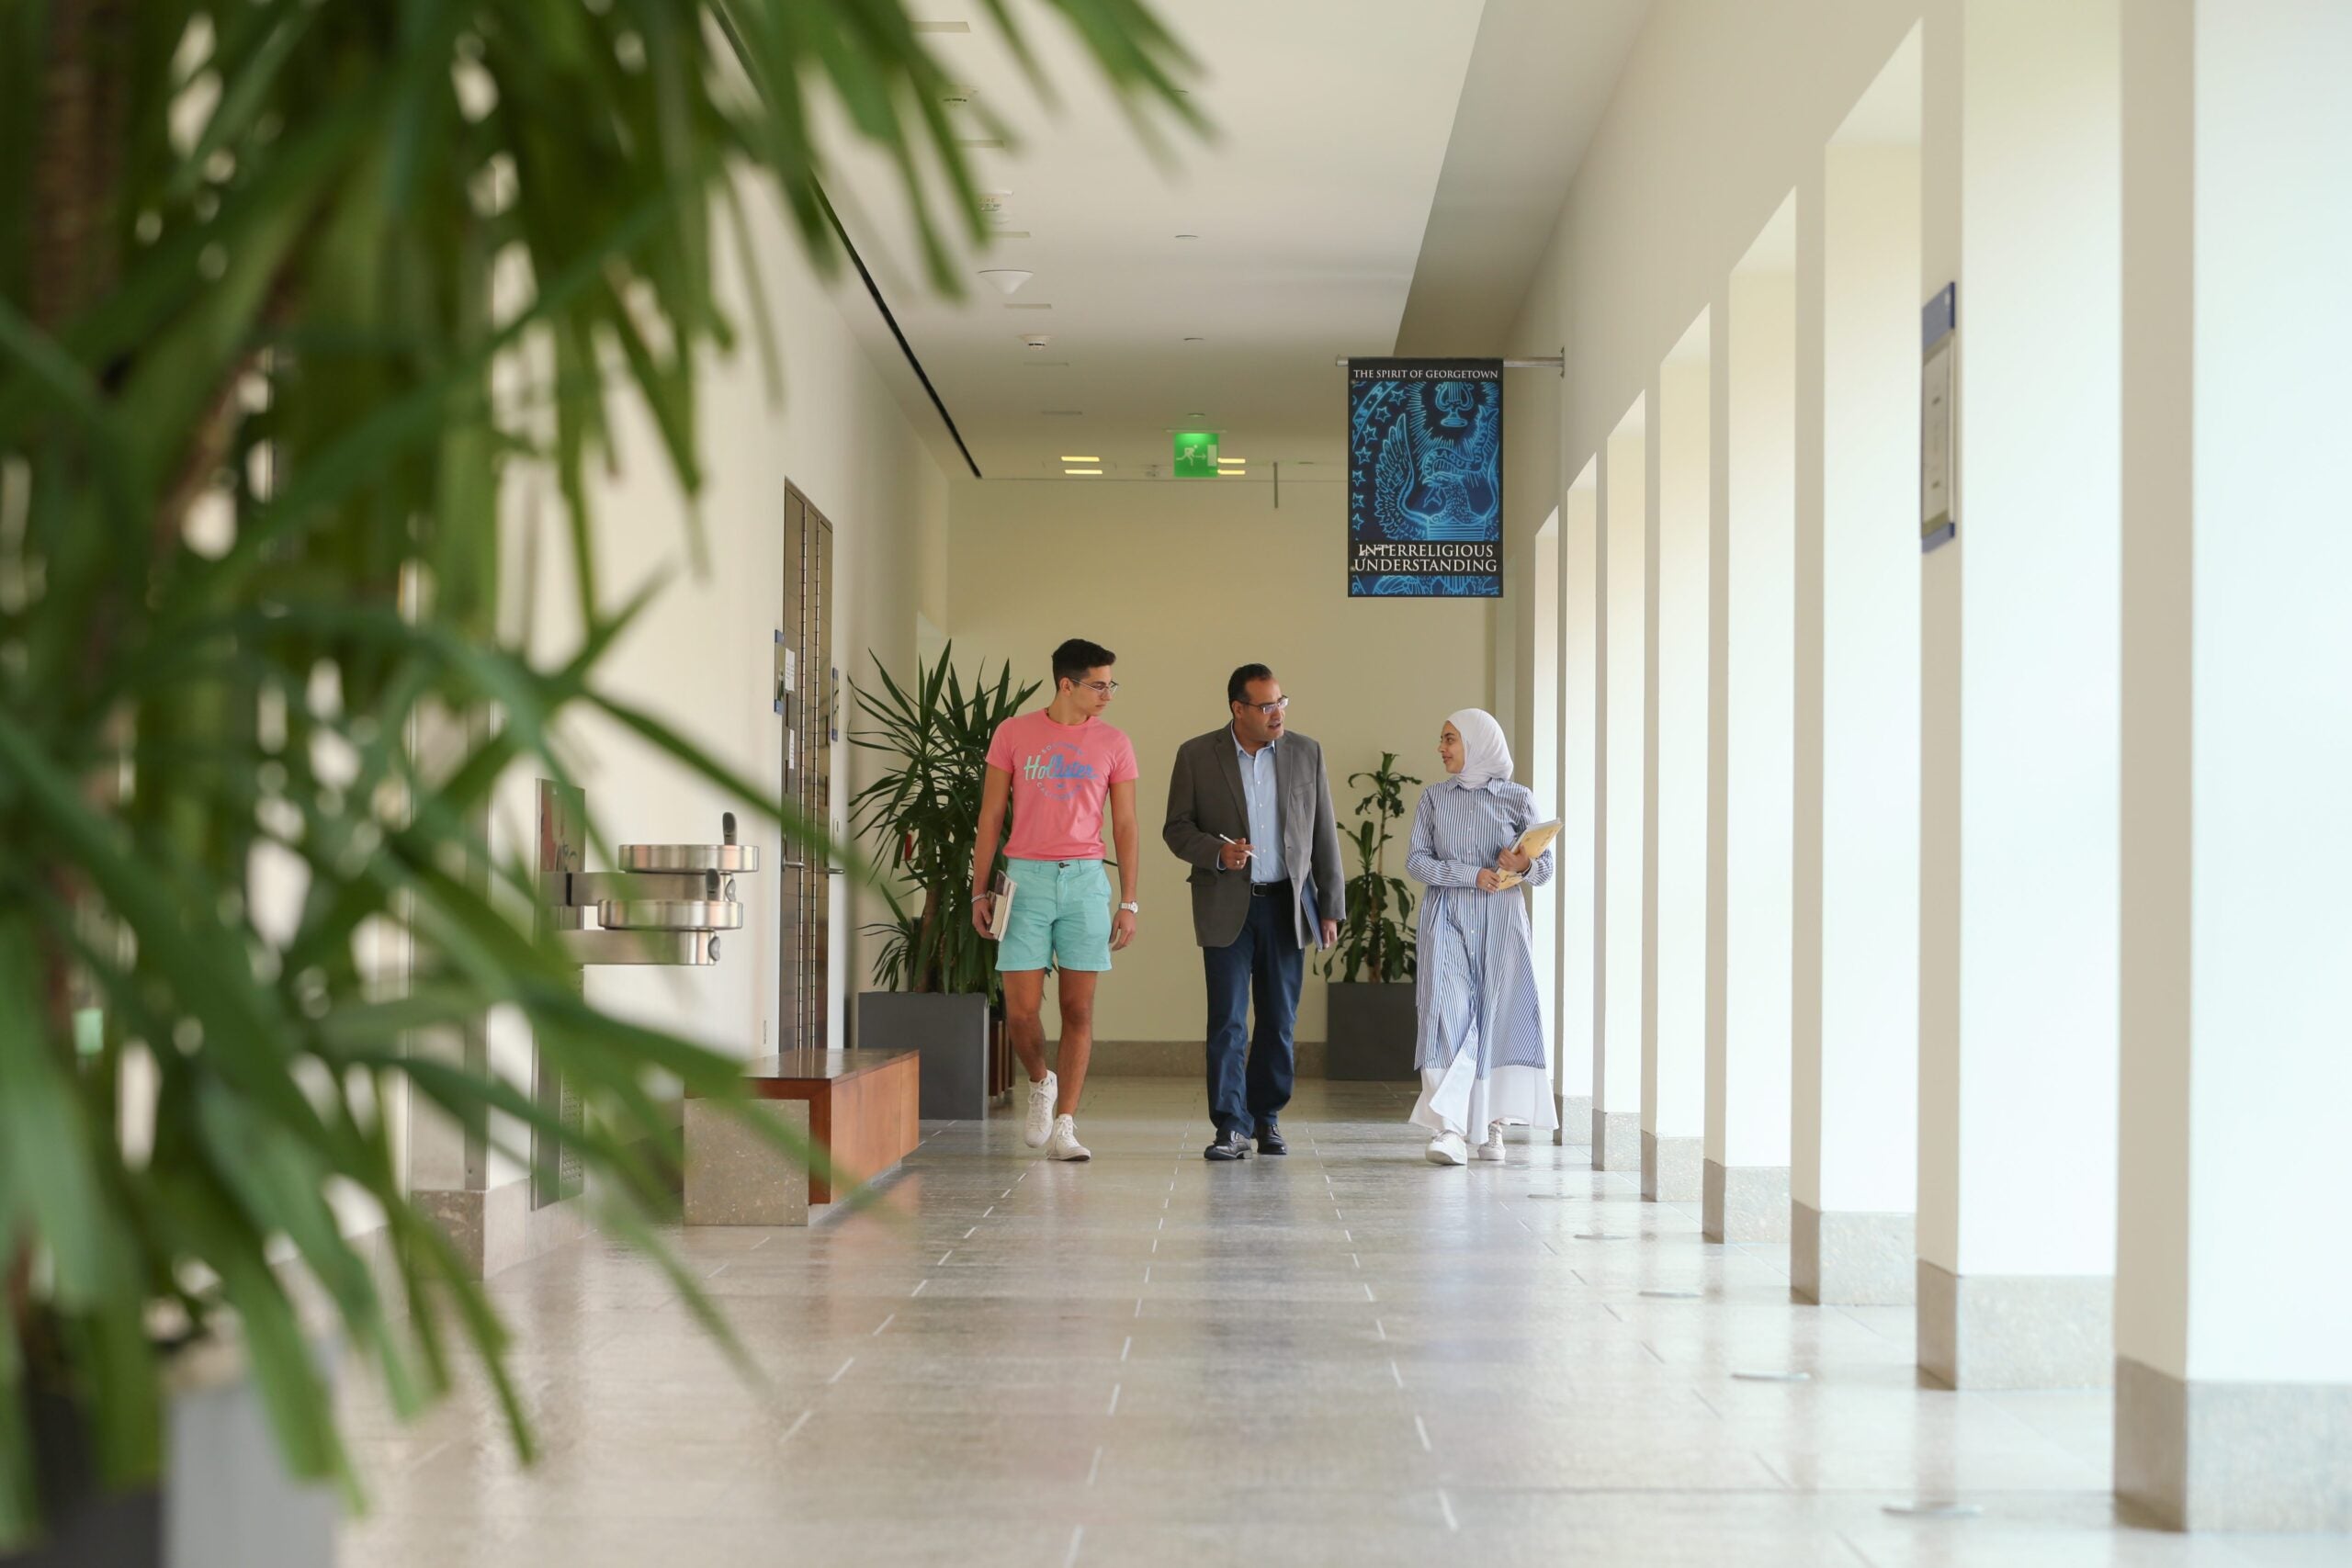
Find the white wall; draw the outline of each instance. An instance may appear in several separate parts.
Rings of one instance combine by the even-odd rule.
[[[1802,164],[1817,153],[1920,13],[1908,0],[1777,0],[1771,5],[1724,5],[1716,0],[1654,0],[1647,22],[1571,187],[1554,242],[1527,299],[1524,320],[1557,310],[1568,348],[1562,471],[1573,472],[1593,453],[1787,194]]]
[[[605,689],[651,711],[768,792],[778,788],[780,721],[772,711],[773,630],[781,624],[783,491],[797,483],[835,525],[835,662],[871,647],[903,663],[912,648],[919,611],[944,619],[937,578],[920,564],[945,554],[946,484],[914,428],[850,333],[842,312],[872,309],[863,293],[831,289],[809,272],[777,204],[756,182],[746,182],[747,215],[776,324],[784,383],[779,394],[765,382],[732,246],[718,246],[720,299],[747,334],[737,356],[702,366],[697,385],[704,486],[696,506],[707,555],[695,559],[689,514],[644,410],[632,396],[613,400],[614,463],[591,479],[601,602],[610,609],[655,577],[669,582],[602,666]],[[721,962],[707,969],[590,968],[585,994],[597,1004],[673,1028],[721,1051],[750,1056],[775,1034],[780,840],[742,802],[684,774],[607,722],[583,716],[566,731],[594,821],[608,842],[716,841],[722,810],[736,810],[746,840],[762,845],[762,871],[739,882],[747,925],[723,939]],[[581,633],[560,510],[544,474],[513,477],[503,617],[543,661],[566,655]],[[497,792],[492,841],[500,854],[521,854],[534,834],[534,773],[519,769]],[[857,919],[835,877],[831,917],[835,1043]],[[527,1083],[531,1045],[518,1020],[492,1019],[492,1060]],[[834,802],[839,814],[861,771],[846,745],[835,748]],[[608,850],[592,852],[589,869],[609,869]],[[501,1164],[497,1181],[519,1174]]]
[[[1557,814],[1560,793],[1561,520],[1556,507],[1532,540],[1534,573],[1526,589],[1534,626],[1532,678],[1526,742],[1517,749],[1521,773],[1535,795],[1539,814]],[[1540,1016],[1555,1072],[1558,1066],[1558,951],[1560,885],[1556,874],[1550,884],[1531,893],[1532,936]]]
[[[2340,1186],[2345,1105],[2351,1103],[2352,824],[2343,807],[2352,760],[2352,622],[2341,602],[2352,556],[2340,518],[2341,422],[2324,393],[2352,331],[2340,260],[2352,244],[2352,204],[2311,199],[2343,185],[2352,136],[2342,75],[2352,63],[2352,13],[2283,0],[2183,0],[2124,12],[2124,656],[2123,1165],[2116,1321],[2119,1354],[2197,1382],[2352,1382],[2352,1343],[2343,1332],[2352,1252],[2313,1234],[2308,1200]]]
[[[1173,752],[1182,742],[1227,724],[1226,680],[1244,661],[1268,663],[1294,700],[1290,722],[1322,746],[1343,831],[1363,792],[1346,780],[1396,751],[1401,771],[1426,781],[1439,776],[1435,740],[1448,713],[1489,703],[1491,603],[1476,600],[1348,599],[1344,575],[1345,485],[1337,481],[1296,483],[1286,474],[1276,511],[1271,485],[1259,479],[1199,481],[964,480],[954,485],[949,622],[959,663],[1012,660],[1016,675],[1050,682],[1047,656],[1067,637],[1087,636],[1116,652],[1122,690],[1106,717],[1134,739],[1142,770],[1137,795],[1142,843],[1139,936],[1100,988],[1095,1026],[1102,1042],[1202,1039],[1205,1025],[1204,980],[1182,867],[1159,842]],[[1302,1041],[1324,1038],[1323,980],[1310,961],[1296,1030]],[[1526,595],[1535,564],[1532,548],[1506,553],[1510,593]],[[1409,790],[1386,870],[1404,876],[1405,838],[1419,791]],[[1343,843],[1344,870],[1358,869]]]
[[[1708,980],[1708,931],[1711,408],[1708,317],[1702,313],[1677,353],[1661,366],[1659,411],[1651,434],[1659,473],[1655,641],[1657,649],[1657,717],[1656,1044],[1643,1111],[1645,1130],[1662,1138],[1693,1138],[1703,1133]]]
[[[1790,1163],[1794,673],[1795,349],[1794,276],[1770,253],[1733,274],[1730,288],[1729,396],[1729,530],[1725,569],[1728,734],[1725,768],[1728,807],[1724,840],[1726,1028],[1721,1064],[1711,1063],[1706,1158],[1727,1167],[1781,1167]],[[1792,221],[1792,209],[1784,205],[1774,225]]]
[[[1600,1064],[1599,914],[1603,821],[1600,815],[1600,638],[1602,628],[1600,568],[1599,459],[1588,461],[1565,494],[1562,515],[1562,792],[1560,852],[1555,858],[1555,880],[1561,886],[1559,1046],[1560,1093],[1566,1098],[1591,1100],[1598,1091]],[[1589,1115],[1583,1128],[1563,1127],[1564,1142],[1578,1145],[1589,1137]]]
[[[1645,895],[1645,849],[1647,800],[1647,482],[1645,406],[1637,401],[1611,434],[1600,473],[1605,613],[1605,739],[1601,1060],[1595,1089],[1595,1110],[1632,1117],[1640,1112],[1643,1061]]]
[[[1657,0],[1574,181],[1510,339],[1514,351],[1535,354],[1565,343],[1567,371],[1560,391],[1558,471],[1563,476],[1583,471],[1695,319],[1711,309],[1715,367],[1711,437],[1719,454],[1725,433],[1722,369],[1729,324],[1724,280],[1787,195],[1805,160],[1814,159],[1920,14],[1907,0],[1777,0],[1774,5],[1726,6],[1713,0]],[[1579,590],[1576,492],[1565,517],[1565,784],[1571,792],[1593,753],[1578,728],[1592,722],[1576,660]],[[1562,889],[1562,1030],[1572,1064],[1566,1092],[1579,1091],[1572,1060],[1598,933],[1577,908],[1579,886],[1572,880]],[[1722,931],[1708,937],[1710,1032],[1724,1029]],[[1707,809],[1718,829],[1728,807],[1719,764],[1712,774]],[[1721,764],[1725,711],[1718,699],[1710,716],[1710,755]],[[1674,854],[1662,822],[1659,848],[1663,899]],[[1720,637],[1708,653],[1719,689],[1729,670]],[[1707,874],[1719,881],[1723,871],[1719,831]],[[1708,480],[1719,491],[1729,480],[1719,457]],[[1568,835],[1576,835],[1578,801],[1570,797]],[[1721,887],[1712,896],[1713,919],[1722,919]],[[1662,973],[1659,1006],[1670,1007]],[[1720,573],[1708,591],[1724,593]]]
[[[1953,25],[1926,30],[1922,294],[1959,278],[1957,538],[1922,562],[1925,682],[1921,727],[1931,796],[1923,814],[1923,909],[1920,1257],[1954,1274],[2099,1276],[2111,1270],[2115,1245],[2119,832],[2119,23],[2115,0],[2043,6],[2028,0],[1973,0]]]
[[[1919,156],[1917,145],[1835,144],[1826,165],[1825,419],[1821,538],[1820,1004],[1816,1039],[1820,1109],[1816,1169],[1800,1149],[1795,1196],[1826,1210],[1908,1211],[1916,1201],[1918,945],[1919,646],[1918,555],[1909,521],[1916,512]]]

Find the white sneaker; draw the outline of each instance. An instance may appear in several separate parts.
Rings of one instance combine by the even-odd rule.
[[[1050,1140],[1046,1145],[1046,1155],[1049,1159],[1068,1161],[1084,1161],[1091,1158],[1091,1151],[1078,1142],[1074,1128],[1074,1118],[1067,1113],[1054,1118]]]
[[[1457,1133],[1445,1132],[1430,1141],[1426,1156],[1431,1164],[1442,1166],[1464,1166],[1466,1162],[1466,1149],[1464,1138]]]
[[[1507,1152],[1504,1137],[1503,1123],[1498,1122],[1490,1124],[1487,1140],[1475,1150],[1476,1157],[1483,1161],[1501,1162],[1505,1160]]]
[[[1023,1137],[1030,1147],[1044,1146],[1051,1135],[1054,1125],[1054,1111],[1057,1092],[1057,1077],[1051,1069],[1043,1079],[1031,1085]]]

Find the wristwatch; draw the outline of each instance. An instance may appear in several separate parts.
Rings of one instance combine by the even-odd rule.
[[[1133,914],[1139,914],[1139,904],[1132,901],[1121,902],[1117,907],[1120,910]]]

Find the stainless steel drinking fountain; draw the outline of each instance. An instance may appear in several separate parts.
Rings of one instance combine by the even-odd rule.
[[[598,873],[581,869],[585,824],[584,792],[542,780],[539,788],[539,864],[551,929],[568,957],[582,965],[639,964],[700,966],[718,962],[721,933],[741,929],[744,910],[736,897],[736,875],[759,869],[759,849],[738,843],[734,814],[723,813],[721,842],[694,844],[622,844],[617,850],[618,870]]]

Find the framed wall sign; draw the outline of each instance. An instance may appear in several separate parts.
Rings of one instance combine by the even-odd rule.
[[[1347,361],[1350,440],[1348,579],[1350,597],[1406,596],[1498,597],[1502,594],[1502,360],[1353,359]]]
[[[1920,530],[1923,553],[1952,539],[1956,532],[1956,284],[1947,284],[1922,310],[1923,357],[1920,410]]]

